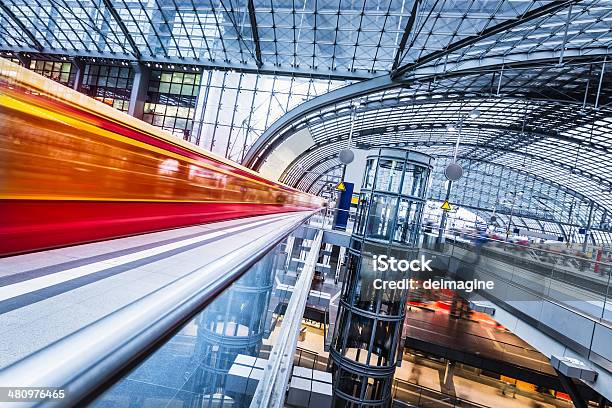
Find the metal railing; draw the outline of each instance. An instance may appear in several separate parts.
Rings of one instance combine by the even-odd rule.
[[[278,335],[278,339],[271,351],[262,377],[258,384],[251,403],[250,408],[279,408],[284,406],[286,390],[292,371],[293,361],[303,316],[321,246],[323,234],[323,230],[317,230],[305,262],[304,266],[294,287],[293,293],[286,308],[285,315]]]
[[[434,229],[432,234],[425,233],[422,247],[457,259],[467,266],[471,266],[475,274],[502,279],[515,286],[520,287],[534,296],[550,300],[598,320],[612,325],[612,281],[612,263],[580,253],[568,253],[562,246],[556,250],[550,245],[507,242],[501,237],[492,237],[470,234],[445,234],[445,243],[441,243]],[[512,298],[506,300],[525,300]]]
[[[301,367],[309,368],[314,370],[325,371],[327,370],[328,359],[320,355],[316,352],[297,347],[295,352],[294,359],[294,365]]]
[[[415,384],[399,379],[394,379],[393,384],[392,394],[394,401],[406,404],[406,406],[414,406],[422,408],[449,408],[453,407],[470,408],[488,408],[487,406],[425,387],[420,385]]]
[[[129,369],[149,355],[175,333],[196,313],[265,255],[287,236],[312,216],[313,212],[284,215],[277,220],[284,221],[275,229],[249,242],[239,249],[210,263],[89,325],[0,371],[0,383],[4,387],[49,387],[65,390],[65,398],[58,400],[45,400],[37,402],[23,403],[18,406],[81,406],[96,397]]]

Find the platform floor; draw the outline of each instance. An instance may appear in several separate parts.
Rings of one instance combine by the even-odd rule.
[[[182,228],[10,257],[0,259],[0,369],[9,365],[30,354],[131,303],[237,249],[265,234],[287,226],[304,217],[304,212],[247,218]]]
[[[407,310],[404,325],[404,336],[439,345],[453,350],[457,350],[490,359],[504,361],[519,366],[553,375],[555,374],[547,358],[514,334],[505,330],[500,330],[485,323],[470,320],[453,318],[446,313],[422,310],[413,306]]]

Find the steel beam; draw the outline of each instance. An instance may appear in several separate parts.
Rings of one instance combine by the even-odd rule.
[[[415,69],[428,63],[442,58],[460,49],[467,47],[487,38],[500,33],[509,31],[513,28],[532,20],[552,14],[569,6],[580,2],[582,0],[568,0],[564,1],[559,1],[551,2],[533,10],[531,10],[515,18],[507,20],[501,23],[488,28],[474,35],[455,42],[440,50],[429,54],[419,59],[413,63],[402,66],[392,71],[391,76],[397,78],[407,72]]]
[[[14,13],[4,2],[4,0],[0,0],[0,7],[19,27],[30,40],[32,43],[36,51],[39,52],[45,48],[38,40],[35,36],[26,26]]]
[[[398,47],[392,66],[391,70],[393,71],[397,69],[402,59],[403,54],[407,43],[413,31],[414,26],[419,9],[420,4],[422,0],[414,0],[413,6]]]
[[[270,67],[265,66],[260,69],[254,64],[246,64],[196,58],[159,57],[142,54],[139,61],[131,53],[101,52],[85,50],[71,51],[52,49],[45,49],[39,51],[31,47],[0,47],[0,51],[17,53],[22,52],[37,54],[34,58],[43,59],[47,56],[65,57],[99,58],[112,60],[133,61],[147,62],[153,64],[188,66],[198,67],[207,70],[230,71],[276,76],[302,77],[316,79],[346,81],[366,80],[376,77],[371,74],[360,72],[352,72],[347,70],[325,71],[292,67],[288,68]]]
[[[137,45],[128,29],[115,8],[111,0],[102,0],[105,6],[117,24],[123,34],[126,38],[132,50],[132,53],[136,60],[140,60],[141,56],[141,53]]]
[[[499,72],[502,68],[506,70],[513,69],[528,69],[539,66],[551,66],[561,68],[557,65],[561,52],[553,50],[544,50],[542,51],[507,53],[487,56],[462,59],[456,62],[446,62],[438,64],[419,67],[404,76],[404,80],[408,76],[413,79],[427,78],[435,76],[453,77],[479,73]],[[578,63],[582,62],[596,64],[602,63],[609,51],[606,47],[591,47],[589,48],[577,48],[565,49],[564,56],[568,63]]]
[[[284,76],[301,77],[328,80],[340,80],[361,81],[375,79],[381,77],[367,72],[344,70],[325,71],[298,67],[268,67],[264,65],[259,69],[256,64],[229,62],[197,58],[183,57],[185,58],[143,55],[138,60],[129,52],[102,52],[90,50],[69,50],[45,48],[40,50],[33,47],[25,47],[3,46],[0,51],[17,53],[22,52],[37,54],[33,58],[42,59],[46,56],[96,58],[101,58],[114,60],[135,61],[163,64],[196,66],[204,69],[219,70],[232,70],[237,72]],[[397,81],[397,85],[414,83],[415,80],[426,81],[435,79],[454,78],[467,75],[492,73],[498,71],[503,63],[506,68],[527,69],[547,65],[558,62],[559,52],[551,51],[540,52],[511,54],[481,58],[466,59],[457,64],[454,71],[444,70],[442,65],[422,67],[413,72],[410,77]],[[608,51],[606,47],[592,47],[578,50],[568,49],[565,52],[566,65],[577,63],[601,64]]]
[[[261,52],[260,42],[256,17],[256,12],[253,0],[248,0],[247,4],[252,34],[255,45],[255,56],[257,67],[260,68],[262,67],[263,63]]]

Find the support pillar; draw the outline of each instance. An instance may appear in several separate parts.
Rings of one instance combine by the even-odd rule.
[[[130,101],[128,110],[128,114],[142,120],[144,116],[144,105],[146,101],[148,87],[150,75],[150,68],[140,63],[133,63],[132,68],[135,72],[133,84],[130,96]]]
[[[570,397],[573,403],[576,408],[587,408],[587,404],[580,394],[578,389],[576,385],[571,378],[568,377],[555,368],[556,373],[559,378],[562,385],[566,392]]]
[[[17,53],[16,56],[17,60],[18,59],[22,66],[28,69],[30,69],[31,62],[31,58],[27,55],[23,53]]]
[[[342,182],[346,188],[340,192],[336,207],[336,211],[332,228],[335,230],[345,231],[348,223],[349,218],[352,195],[354,187],[354,183]]]
[[[447,360],[447,363],[445,369],[443,380],[441,386],[444,393],[455,396],[455,389],[453,379],[454,381],[454,373],[456,366],[455,361]]]
[[[192,132],[194,137],[193,141],[196,145],[206,147],[207,135],[202,135],[202,129],[204,125],[207,103],[213,73],[212,71],[202,72],[199,88],[199,92],[197,97],[195,114],[194,115],[194,123]],[[206,75],[206,81],[204,78]]]
[[[440,223],[438,235],[438,239],[439,243],[444,243],[445,241],[444,237],[444,233],[448,216],[448,211],[443,210],[442,215]],[[447,201],[449,201],[451,192],[452,190],[452,181],[448,180],[447,183],[447,189],[445,199]]]
[[[77,58],[75,58],[75,59],[71,61],[72,65],[74,66],[76,70],[75,75],[74,82],[72,86],[73,89],[79,92],[81,92],[85,70],[85,62]]]
[[[587,246],[588,242],[588,238],[589,236],[592,223],[592,218],[594,207],[594,202],[591,202],[589,210],[589,212],[586,229],[585,230],[584,243],[583,241],[582,252],[586,253]]]

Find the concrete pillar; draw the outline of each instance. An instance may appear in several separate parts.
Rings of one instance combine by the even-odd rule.
[[[149,81],[151,69],[145,65],[138,63],[133,63],[132,68],[135,72],[133,84],[130,96],[130,101],[128,110],[128,114],[139,119],[143,119],[144,113],[144,105],[146,100]]]

